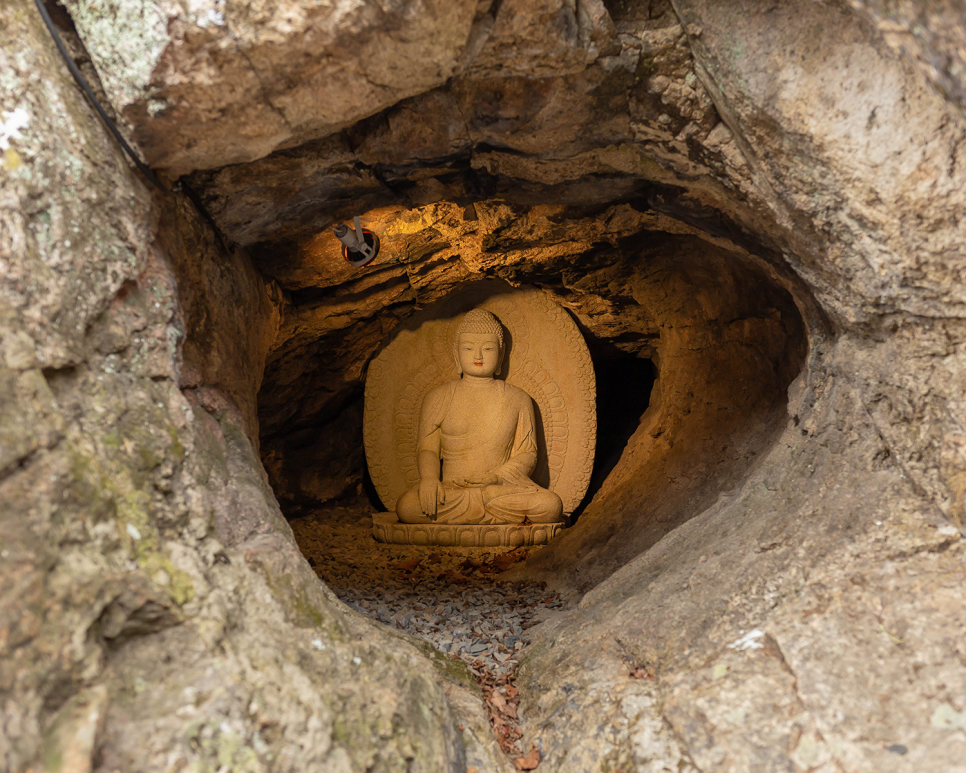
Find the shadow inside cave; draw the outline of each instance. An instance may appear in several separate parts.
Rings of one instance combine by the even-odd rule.
[[[575,523],[618,463],[628,442],[637,430],[644,414],[651,403],[651,396],[657,380],[657,369],[653,361],[624,351],[612,342],[600,338],[582,327],[582,332],[591,354],[596,377],[597,434],[595,459],[588,489],[581,503],[571,516],[571,522]]]

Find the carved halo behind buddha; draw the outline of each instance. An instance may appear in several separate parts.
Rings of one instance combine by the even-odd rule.
[[[390,512],[373,513],[373,534],[383,542],[493,547],[543,544],[562,528],[586,491],[593,463],[596,422],[594,373],[587,348],[571,317],[540,289],[513,289],[501,282],[491,281],[472,286],[417,314],[401,326],[369,366],[366,383],[364,435],[366,454],[373,485]]]

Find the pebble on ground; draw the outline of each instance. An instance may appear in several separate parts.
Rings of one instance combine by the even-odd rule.
[[[318,510],[290,522],[298,544],[319,577],[351,608],[380,622],[431,643],[437,650],[462,659],[477,678],[501,683],[517,669],[519,653],[530,641],[527,631],[549,611],[563,608],[569,600],[538,582],[501,582],[496,573],[534,550],[483,549],[381,544],[372,538],[371,510],[366,502],[355,504]]]

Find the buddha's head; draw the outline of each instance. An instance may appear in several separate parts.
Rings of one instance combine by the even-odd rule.
[[[474,309],[465,314],[457,329],[454,342],[457,367],[460,373],[480,378],[486,378],[500,375],[504,353],[502,325],[492,313],[481,309]]]

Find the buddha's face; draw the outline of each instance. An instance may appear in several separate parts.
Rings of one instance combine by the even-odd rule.
[[[502,354],[499,339],[495,333],[464,333],[460,336],[457,348],[457,356],[462,372],[466,375],[477,377],[492,377],[498,371]]]

